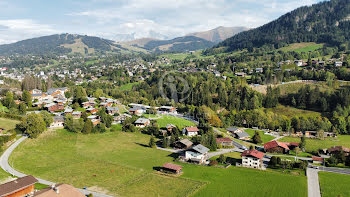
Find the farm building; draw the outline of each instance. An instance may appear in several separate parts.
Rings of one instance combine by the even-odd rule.
[[[272,141],[268,142],[264,144],[264,148],[265,152],[274,153],[288,153],[290,149],[289,148],[286,144],[281,142],[275,141]]]
[[[186,139],[183,139],[175,143],[175,147],[181,149],[186,149],[192,146],[193,144],[190,140]]]
[[[149,125],[150,124],[150,120],[145,118],[140,118],[138,119],[137,119],[134,123],[136,127],[143,128]]]
[[[67,184],[57,184],[51,186],[35,192],[34,195],[36,197],[84,197],[86,196],[79,191],[79,190],[72,186]]]
[[[161,171],[166,172],[175,173],[173,174],[178,174],[182,173],[182,166],[174,164],[169,163],[165,163],[162,167]]]

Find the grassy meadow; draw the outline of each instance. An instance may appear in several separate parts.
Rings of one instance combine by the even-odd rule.
[[[130,83],[120,86],[119,90],[120,89],[122,91],[128,91],[132,90],[133,86],[139,84],[139,82],[133,82],[135,83]]]
[[[0,118],[0,128],[7,130],[13,129],[16,127],[16,123],[17,125],[20,121],[10,119]]]
[[[262,142],[263,140],[262,144],[266,143],[273,140],[274,138],[275,140],[275,137],[268,135],[263,134],[266,132],[259,130],[249,129],[245,129],[245,133],[246,131],[251,137],[251,139],[254,135],[256,131],[259,132],[259,133],[261,137]]]
[[[350,135],[340,135],[336,138],[328,138],[324,140],[314,139],[306,139],[306,151],[316,151],[319,149],[324,149],[329,148],[333,146],[341,146],[350,147]],[[289,137],[285,137],[281,139],[278,141],[285,142],[300,142],[300,138]]]
[[[295,116],[297,116],[301,117],[301,116],[305,118],[312,117],[320,117],[321,115],[321,113],[312,111],[299,109],[292,107],[280,105],[276,106],[278,107],[263,109],[267,112],[272,112],[275,114],[279,115],[283,115],[287,117],[291,118]]]
[[[312,42],[306,42],[302,43],[297,43],[291,44],[288,46],[278,49],[278,50],[286,52],[292,51],[300,53],[304,52],[306,53],[312,51],[314,51],[323,47],[325,45],[323,44],[319,44]]]
[[[338,174],[327,172],[319,172],[319,177],[321,193],[323,197],[336,197],[341,196],[343,197],[350,196],[349,184],[350,182],[350,176],[348,175]]]
[[[195,126],[196,124],[191,121],[185,119],[172,116],[168,115],[161,115],[161,118],[157,119],[156,120],[160,128],[161,127],[166,127],[167,124],[172,124],[179,127],[181,129],[187,126]]]
[[[51,181],[68,183],[80,188],[86,187],[118,196],[228,196],[226,195],[239,196],[246,195],[248,190],[250,196],[306,196],[306,178],[302,176],[294,176],[271,172],[266,172],[250,169],[231,167],[227,169],[186,164],[182,164],[184,173],[181,177],[176,177],[163,175],[155,171],[153,167],[158,167],[167,162],[173,162],[174,158],[170,152],[154,149],[147,147],[150,136],[138,133],[109,132],[102,134],[95,134],[85,135],[70,133],[64,130],[46,132],[36,139],[28,139],[18,147],[10,157],[10,162],[20,171]]]

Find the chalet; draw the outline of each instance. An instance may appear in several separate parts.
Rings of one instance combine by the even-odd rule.
[[[263,73],[263,68],[256,68],[255,71],[257,73]]]
[[[233,146],[233,141],[229,138],[216,138],[216,141],[217,145],[226,146]]]
[[[0,196],[3,197],[15,197],[32,196],[34,192],[35,186],[34,186],[38,181],[37,179],[30,175],[28,176],[22,177],[12,181],[0,185]]]
[[[317,131],[305,131],[304,133],[305,137],[310,138],[316,138],[317,134]]]
[[[101,107],[105,107],[105,108],[112,105],[112,103],[102,102],[101,102],[99,106]]]
[[[43,98],[46,96],[43,94],[31,94],[32,100],[32,101],[36,100],[40,101],[44,99]]]
[[[339,61],[338,61],[334,63],[334,66],[337,67],[342,67],[342,65],[343,63]]]
[[[95,105],[96,104],[93,105],[89,102],[83,102],[82,104],[83,108],[85,108],[94,107]]]
[[[32,89],[34,90],[30,90],[29,93],[32,94],[42,94],[42,91],[37,89]]]
[[[150,120],[145,118],[140,118],[138,119],[134,122],[134,123],[136,127],[142,128],[146,127],[150,124]]]
[[[199,129],[196,127],[187,127],[185,128],[184,128],[182,132],[183,132],[183,136],[184,135],[190,136],[189,137],[198,135]]]
[[[250,135],[247,133],[243,131],[241,132],[237,132],[233,134],[232,135],[236,138],[240,140],[249,140],[250,139]]]
[[[176,127],[176,126],[172,124],[168,124],[167,126],[166,124],[167,131],[170,131],[168,132],[172,131],[172,129]]]
[[[174,164],[169,163],[165,163],[162,167],[161,171],[163,172],[167,172],[171,173],[178,174],[182,173],[182,166]]]
[[[50,128],[60,128],[64,127],[64,117],[62,116],[54,116],[53,119],[53,121],[51,125],[50,124]]]
[[[332,147],[328,149],[327,148],[327,153],[330,155],[332,155],[338,152],[339,152],[343,151],[347,157],[348,156],[350,155],[350,148],[349,148],[342,146],[334,146]]]
[[[92,97],[87,97],[88,102],[95,102],[96,98]]]
[[[258,169],[262,169],[263,167],[263,162],[262,160],[264,156],[264,153],[260,152],[256,150],[246,150],[241,154],[242,160],[242,166],[245,167]]]
[[[181,139],[183,140],[178,141],[175,143],[175,147],[181,149],[186,149],[192,146],[193,144],[190,140],[186,139]]]
[[[113,115],[119,113],[119,108],[117,107],[109,107],[109,105],[106,109],[106,110],[109,115]]]
[[[51,186],[40,190],[39,191],[35,191],[34,196],[37,197],[85,197],[85,195],[79,191],[79,190],[72,186],[67,184],[55,184]]]
[[[275,141],[271,141],[264,144],[264,148],[265,152],[272,153],[288,153],[290,149],[289,148],[285,143],[280,142],[273,140]]]
[[[235,127],[228,127],[226,130],[231,133],[234,134],[232,133],[243,132],[243,130],[239,128]]]
[[[236,72],[235,75],[239,77],[246,77],[247,74],[243,72]]]
[[[320,157],[317,157],[313,156],[312,158],[312,162],[315,164],[323,164],[324,162],[324,158]]]
[[[294,63],[299,67],[303,66],[303,61],[301,60],[295,60]]]
[[[72,117],[76,119],[77,119],[81,118],[82,112],[80,111],[75,111],[72,113]]]
[[[169,113],[177,114],[176,108],[171,106],[162,106],[158,108],[158,113],[162,114]]]
[[[92,114],[96,114],[98,111],[98,109],[90,107],[90,108],[87,109],[86,112]]]
[[[68,114],[72,115],[73,111],[73,109],[71,108],[66,108],[64,112],[65,115],[69,115]]]
[[[139,115],[145,113],[146,113],[146,109],[141,107],[136,106],[134,107],[133,107],[128,110],[130,114],[135,115]]]
[[[47,105],[48,111],[52,113],[54,112],[63,111],[64,109],[64,105],[54,104],[49,104],[51,105]]]
[[[100,119],[92,119],[91,121],[93,124],[95,126],[100,123]]]
[[[121,115],[114,117],[114,122],[116,123],[120,123],[124,122],[127,118],[131,118],[132,116],[128,114],[121,114]]]
[[[99,100],[102,102],[104,102],[108,99],[105,97],[99,97]]]
[[[195,146],[194,146],[185,152],[185,160],[189,162],[193,162],[201,164],[205,163],[208,158],[208,155],[209,149],[204,146],[200,144],[199,144]]]

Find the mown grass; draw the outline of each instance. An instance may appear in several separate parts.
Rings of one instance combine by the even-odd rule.
[[[324,149],[329,148],[333,146],[341,146],[350,147],[350,135],[340,135],[336,138],[328,138],[324,140],[312,139],[306,139],[306,151],[310,152],[312,151],[316,151],[320,149]],[[285,142],[300,142],[300,138],[286,137],[283,138],[278,141]]]
[[[264,110],[267,112],[273,112],[273,113],[281,116],[282,115],[286,116],[287,117],[291,118],[295,116],[304,117],[304,118],[313,117],[320,117],[321,115],[321,113],[312,111],[299,109],[292,107],[280,105],[276,106],[278,107],[272,108],[268,108]]]
[[[350,176],[348,175],[338,174],[327,172],[319,172],[319,177],[321,193],[323,197],[336,197],[341,196],[343,197],[350,196],[349,184],[350,182]]]
[[[70,133],[64,130],[43,133],[39,138],[26,140],[16,149],[10,159],[16,169],[29,174],[52,181],[71,184],[78,188],[94,186],[108,191],[108,194],[126,196],[233,196],[306,196],[306,177],[285,175],[280,173],[266,172],[243,168],[232,167],[225,169],[180,163],[183,167],[184,174],[180,177],[165,176],[155,172],[153,168],[160,166],[166,162],[173,162],[173,156],[168,152],[146,147],[150,136],[138,133],[128,133],[120,132],[86,135]]]
[[[331,91],[329,92],[331,92],[335,90],[334,88],[327,85],[326,82],[301,82],[299,83],[289,83],[278,85],[281,95],[295,94],[296,93],[302,88],[308,85],[309,85],[311,89],[318,87],[321,92]]]
[[[307,196],[307,185],[306,177],[300,176],[295,176],[271,172],[267,172],[256,170],[231,166],[230,168],[226,169],[212,167],[189,165],[191,164],[182,164],[184,167],[184,174],[182,177],[209,182],[201,190],[194,194],[194,196],[208,197],[215,196],[283,196],[288,197],[301,196]]]
[[[0,128],[2,128],[6,130],[14,129],[19,122],[20,121],[10,119],[0,118]]]
[[[168,115],[161,115],[161,118],[157,119],[156,120],[160,128],[161,127],[166,127],[166,125],[171,124],[172,124],[179,127],[181,129],[188,126],[193,126],[197,125],[193,122],[185,119],[172,116]]]
[[[255,132],[258,132],[260,135],[262,142],[262,144],[266,143],[273,140],[274,138],[275,140],[275,137],[268,135],[263,134],[266,132],[259,130],[249,129],[245,129],[245,133],[246,131],[251,137],[252,138],[254,136]]]
[[[196,181],[185,180],[160,176],[154,178],[153,172],[153,167],[160,166],[166,162],[170,162],[174,159],[167,152],[147,147],[149,136],[138,133],[124,133],[120,132],[84,135],[70,133],[64,130],[58,130],[60,131],[48,132],[42,135],[37,139],[27,140],[17,148],[11,157],[9,162],[13,163],[15,168],[25,173],[32,174],[35,176],[57,182],[62,182],[73,185],[78,188],[95,186],[109,191],[110,194],[119,195],[132,195],[141,192],[146,196],[151,196],[164,195],[159,190],[159,183],[173,182],[174,184],[162,185],[162,190],[167,191],[170,196],[177,196],[177,193],[184,195],[186,194],[179,191],[187,191],[192,189],[196,185]],[[148,189],[144,186],[144,190],[137,190],[139,184],[144,185],[143,179],[157,182],[148,182]],[[128,187],[131,185],[137,185],[134,187]]]

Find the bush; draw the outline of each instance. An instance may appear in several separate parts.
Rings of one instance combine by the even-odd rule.
[[[209,166],[217,166],[218,165],[218,161],[214,160],[211,160],[209,164]]]

